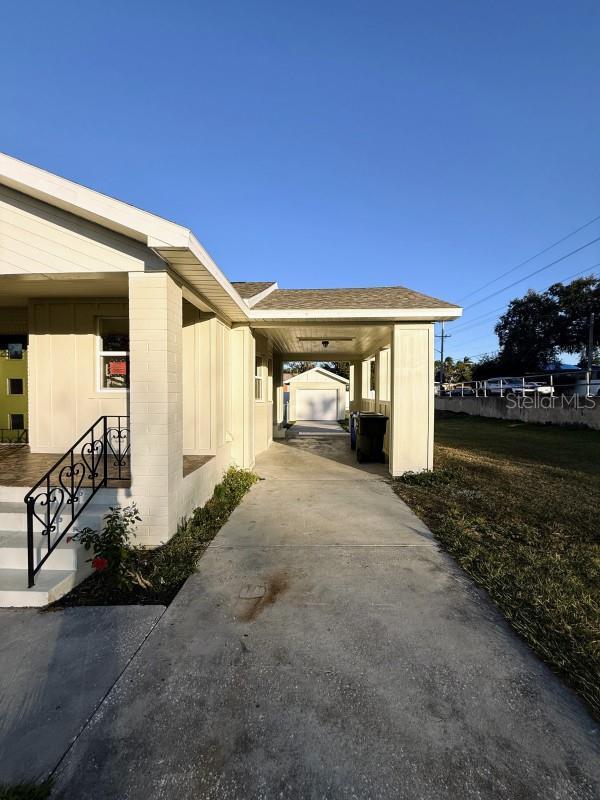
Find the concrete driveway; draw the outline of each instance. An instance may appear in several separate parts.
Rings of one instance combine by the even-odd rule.
[[[313,420],[311,421],[300,421],[296,422],[288,429],[287,434],[288,439],[307,436],[339,436],[347,435],[337,421],[325,421]]]
[[[513,800],[596,800],[599,790],[599,731],[581,703],[512,633],[494,609],[436,545],[426,528],[392,492],[381,464],[360,470],[352,460],[346,437],[309,438],[274,444],[258,461],[256,470],[262,478],[231,517],[201,561],[199,572],[186,583],[60,767],[54,797],[73,799],[233,798],[240,799],[371,798]]]

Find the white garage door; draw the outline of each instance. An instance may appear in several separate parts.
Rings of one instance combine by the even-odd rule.
[[[337,389],[302,389],[298,388],[296,392],[296,416],[297,420],[337,420]]]

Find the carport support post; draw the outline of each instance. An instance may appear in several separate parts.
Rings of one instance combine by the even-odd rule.
[[[432,323],[422,324],[400,324],[393,325],[391,356],[391,396],[389,460],[389,470],[394,477],[409,471],[419,472],[433,469],[434,389],[434,328]]]
[[[283,370],[284,362],[280,357],[274,354],[273,359],[273,391],[274,395],[273,400],[273,439],[281,439],[285,438],[286,430],[284,426],[284,401]]]
[[[352,361],[350,365],[350,411],[357,411],[361,410],[362,389],[362,360]]]

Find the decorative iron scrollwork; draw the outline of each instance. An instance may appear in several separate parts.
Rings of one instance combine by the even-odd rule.
[[[98,419],[37,483],[25,496],[27,511],[28,568],[29,586],[33,586],[36,574],[55,548],[75,523],[97,491],[110,485],[113,480],[126,480],[130,478],[130,439],[129,418],[125,416],[103,416]],[[45,536],[47,546],[45,554],[35,563],[34,533]]]

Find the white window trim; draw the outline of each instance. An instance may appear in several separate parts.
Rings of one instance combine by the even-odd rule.
[[[24,412],[8,412],[8,426],[7,430],[25,430],[25,423],[26,421]],[[23,428],[12,428],[12,416],[23,416]]]
[[[264,402],[264,378],[263,374],[264,362],[264,358],[260,355],[256,355],[255,360],[255,374],[254,378],[255,396],[255,402]],[[257,396],[257,387],[260,387],[260,396]]]
[[[14,397],[24,397],[24,389],[25,387],[23,378],[15,377],[7,377],[6,382],[7,380],[6,389],[7,396]],[[11,391],[11,381],[15,380],[21,380],[22,391],[18,393]]]
[[[101,321],[111,319],[127,319],[127,317],[120,315],[103,315],[96,318],[96,391],[103,394],[110,393],[118,393],[120,394],[128,392],[128,387],[119,388],[111,387],[102,387],[102,380],[103,376],[102,369],[102,359],[107,356],[130,357],[130,351],[105,351],[101,349],[102,338],[101,327]]]

